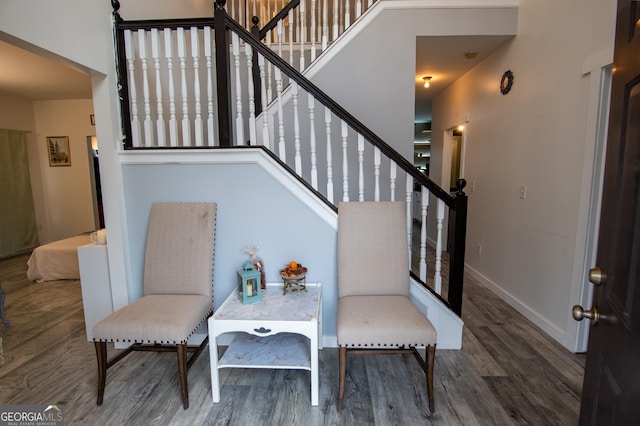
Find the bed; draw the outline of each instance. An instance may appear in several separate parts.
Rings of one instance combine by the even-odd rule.
[[[90,244],[92,242],[89,234],[85,234],[65,239],[42,245],[34,249],[27,263],[28,267],[27,274],[28,279],[32,281],[71,280],[80,280],[77,250],[79,246]]]

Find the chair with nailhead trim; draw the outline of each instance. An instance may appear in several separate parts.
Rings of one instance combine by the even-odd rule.
[[[103,403],[107,369],[133,351],[142,350],[177,352],[179,378],[184,410],[189,407],[187,380],[187,371],[208,343],[208,334],[199,346],[189,347],[186,342],[196,329],[213,313],[213,273],[216,213],[216,203],[156,203],[151,206],[144,261],[143,296],[99,321],[93,329],[98,368],[97,406]],[[107,342],[131,344],[128,348],[111,360],[107,360]],[[187,359],[187,352],[192,352],[191,358]]]
[[[388,353],[413,353],[426,374],[429,409],[434,413],[433,372],[437,335],[433,325],[409,298],[409,266],[406,207],[404,202],[341,202],[338,209],[338,296],[337,337],[339,348],[339,389],[337,410],[342,413],[346,377],[347,353],[373,354]],[[418,347],[425,347],[426,361],[418,351]]]

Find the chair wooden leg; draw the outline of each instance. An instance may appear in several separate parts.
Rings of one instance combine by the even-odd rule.
[[[178,364],[179,376],[181,388],[181,392],[183,403],[183,409],[189,409],[187,374],[187,343],[183,344],[177,344],[177,352]]]
[[[98,406],[102,405],[103,401],[105,387],[106,381],[107,359],[107,351],[106,342],[99,342],[94,342],[96,351],[98,372],[97,399],[97,404]]]
[[[433,413],[435,409],[434,400],[433,377],[434,361],[435,357],[436,345],[430,345],[426,347],[427,367],[427,386],[429,405],[430,412]]]
[[[345,346],[340,346],[339,349],[339,390],[337,408],[338,413],[342,413],[344,392],[346,377],[346,354],[347,350]]]

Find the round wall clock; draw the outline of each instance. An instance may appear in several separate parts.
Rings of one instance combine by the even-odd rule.
[[[514,78],[513,74],[511,70],[507,70],[503,75],[501,80],[500,83],[500,90],[503,95],[506,95],[511,90],[513,83]]]

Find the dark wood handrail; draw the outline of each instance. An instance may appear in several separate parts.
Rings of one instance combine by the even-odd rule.
[[[228,16],[225,22],[226,26],[276,66],[291,79],[295,81],[323,105],[329,108],[332,112],[383,152],[388,157],[414,178],[417,182],[426,187],[438,198],[442,200],[450,207],[454,207],[454,198],[424,174],[417,170],[415,166],[391,147],[372,131],[294,68],[262,43],[257,40],[239,24]]]
[[[289,11],[299,6],[301,0],[292,0],[261,29],[260,30],[258,36],[260,41],[261,40],[266,37],[267,33],[272,30],[276,27],[279,21],[285,19],[288,15]]]

